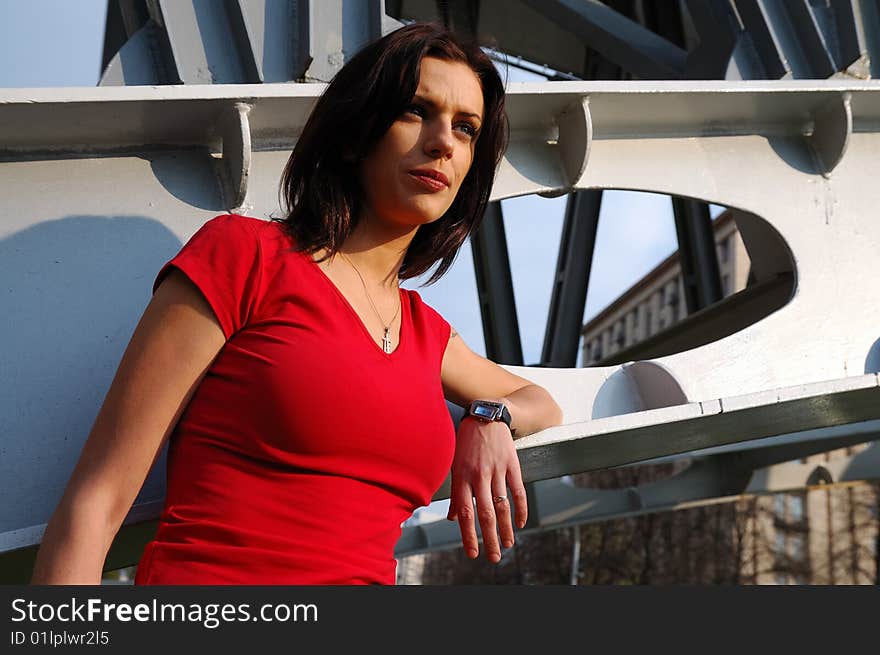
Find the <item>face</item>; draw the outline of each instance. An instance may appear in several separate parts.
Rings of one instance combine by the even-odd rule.
[[[471,165],[483,115],[483,96],[479,79],[466,64],[426,56],[421,62],[419,85],[411,103],[361,163],[360,177],[365,203],[362,219],[383,221],[413,227],[439,219],[450,207]]]

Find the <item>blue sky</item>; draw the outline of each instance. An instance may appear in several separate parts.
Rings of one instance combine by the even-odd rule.
[[[98,83],[107,0],[0,0],[0,87],[94,86]],[[604,194],[584,321],[596,314],[677,248],[670,200],[667,196],[629,191],[611,191]],[[525,363],[537,363],[541,351],[566,200],[530,196],[502,201]],[[474,351],[485,354],[470,249],[466,244],[449,273],[438,284],[418,289],[423,297],[452,323]],[[540,80],[538,76],[510,67],[510,81]],[[416,289],[419,281],[410,281],[406,286]]]

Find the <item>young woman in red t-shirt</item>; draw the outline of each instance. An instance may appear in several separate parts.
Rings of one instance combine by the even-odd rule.
[[[318,100],[280,180],[285,217],[268,221],[233,215],[211,219],[157,276],[154,294],[131,339],[63,497],[47,527],[35,567],[33,583],[100,583],[105,555],[161,447],[170,436],[168,495],[156,539],[149,544],[138,573],[138,583],[393,583],[393,547],[401,519],[429,498],[452,466],[451,520],[458,520],[466,554],[478,557],[475,520],[479,520],[487,559],[495,563],[515,539],[511,516],[521,528],[526,522],[526,496],[512,439],[561,423],[561,410],[544,389],[473,353],[451,327],[414,292],[400,289],[397,283],[437,267],[430,281],[442,276],[483,215],[507,138],[503,85],[490,59],[474,44],[461,43],[441,26],[413,23],[367,46],[344,66]],[[443,398],[470,411],[454,431]]]

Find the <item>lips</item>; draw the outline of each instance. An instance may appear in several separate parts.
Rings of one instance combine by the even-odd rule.
[[[446,175],[439,171],[431,169],[416,169],[409,171],[409,174],[426,183],[431,183],[431,186],[436,187],[442,186],[447,187],[449,186],[449,181]]]

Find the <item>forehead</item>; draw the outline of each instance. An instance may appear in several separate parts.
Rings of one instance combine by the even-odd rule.
[[[433,57],[426,57],[421,60],[419,82],[417,94],[426,97],[436,103],[444,105],[457,113],[472,113],[482,117],[483,109],[483,97],[481,85],[478,77],[468,65],[462,62],[445,60]]]

